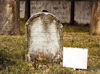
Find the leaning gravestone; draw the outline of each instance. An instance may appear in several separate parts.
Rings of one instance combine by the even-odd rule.
[[[26,24],[27,34],[28,49],[29,59],[30,57],[32,61],[33,58],[40,57],[45,58],[49,60],[54,60],[61,59],[62,55],[62,51],[63,47],[62,42],[63,39],[62,34],[62,27],[63,27],[59,20],[57,20],[57,18],[53,15],[47,12],[41,12],[39,13],[38,13],[34,15],[28,20]]]

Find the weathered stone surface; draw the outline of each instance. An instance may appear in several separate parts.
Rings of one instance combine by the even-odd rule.
[[[0,35],[6,35],[19,34],[19,28],[18,17],[18,13],[17,10],[18,12],[17,5],[17,1],[19,0],[15,1],[17,0],[0,0]]]
[[[67,0],[32,0],[31,3],[31,15],[32,15],[42,10],[47,10],[51,13],[55,15],[59,18],[62,23],[64,23],[68,22],[66,23],[70,22],[70,14],[71,2]],[[75,1],[75,20],[76,22],[85,24],[90,23],[91,11],[92,7],[91,6],[92,1],[85,0],[83,1]],[[21,13],[20,14],[21,18],[24,18],[25,6],[25,1],[21,1],[20,4],[21,5],[20,10]]]
[[[63,47],[62,42],[63,38],[62,37],[62,27],[63,27],[59,20],[57,20],[57,18],[53,15],[49,13],[44,12],[40,12],[42,13],[39,13],[31,17],[26,24],[27,33],[28,41],[27,39],[28,43],[28,52],[30,55],[31,59],[34,57],[39,57],[48,58],[48,60],[54,60],[61,59],[62,55],[61,57]]]
[[[91,8],[92,4],[92,1],[89,1],[85,0],[83,1],[76,1],[75,4],[75,21],[79,22],[77,23],[81,23],[85,24],[90,23],[91,14],[92,6]]]
[[[91,19],[90,30],[90,34],[95,34],[100,35],[100,0],[93,2],[92,11]]]

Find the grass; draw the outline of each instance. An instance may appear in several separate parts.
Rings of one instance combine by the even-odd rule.
[[[89,35],[88,28],[89,27],[83,26],[64,26],[64,37],[63,35],[64,42],[63,42],[65,47],[73,47],[84,48],[88,48],[89,52],[88,63],[88,69],[86,70],[74,70],[70,68],[63,68],[61,64],[63,63],[50,63],[45,60],[44,61],[38,60],[39,61],[34,60],[33,62],[25,62],[24,60],[25,50],[27,49],[26,46],[27,46],[26,41],[25,32],[23,27],[24,27],[24,25],[22,26],[21,27],[21,34],[23,35],[19,36],[0,36],[0,74],[30,74],[44,74],[42,73],[49,74],[47,73],[52,74],[100,74],[100,36],[95,36]],[[23,24],[25,23],[21,22]]]

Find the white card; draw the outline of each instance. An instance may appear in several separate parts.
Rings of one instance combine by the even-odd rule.
[[[65,67],[77,69],[87,69],[87,65],[88,53],[88,49],[78,48],[70,48],[64,47],[63,50],[63,67]]]

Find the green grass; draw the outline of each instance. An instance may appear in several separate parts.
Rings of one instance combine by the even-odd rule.
[[[25,33],[25,23],[26,23],[25,19],[20,19],[20,25],[21,23],[20,27],[20,31],[21,35],[24,35]]]
[[[73,69],[69,68],[63,68],[61,64],[63,63],[50,63],[45,60],[43,61],[38,61],[34,60],[33,62],[25,62],[24,60],[25,50],[27,50],[26,45],[27,47],[26,38],[24,34],[25,32],[23,26],[24,28],[24,24],[21,28],[21,30],[22,36],[0,36],[0,74],[2,73],[5,74],[35,74],[33,73],[38,74],[44,74],[42,73],[49,74],[47,73],[52,74],[100,74],[100,36],[95,36],[89,35],[88,31],[88,27],[84,26],[64,26],[64,38],[63,36],[64,41],[64,43],[63,41],[65,47],[73,47],[84,48],[88,48],[89,52],[88,61],[88,69],[86,70],[76,70],[74,71]]]
[[[75,26],[71,25],[72,26],[68,25],[64,25],[63,27],[65,28],[63,29],[65,33],[66,32],[76,32],[74,33],[79,32],[89,32],[89,30],[88,26],[80,25]]]

